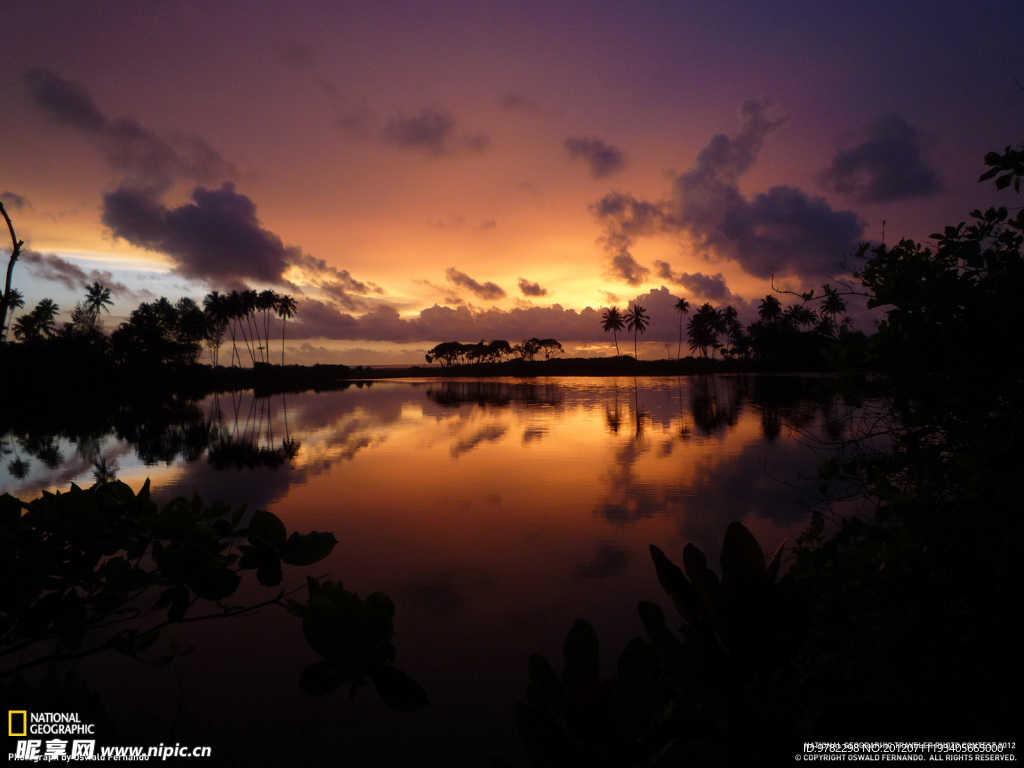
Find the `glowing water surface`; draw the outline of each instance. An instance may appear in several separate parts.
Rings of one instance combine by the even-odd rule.
[[[118,717],[151,718],[165,742],[214,744],[241,764],[315,764],[333,750],[348,765],[480,765],[494,754],[524,765],[515,735],[514,706],[525,686],[527,657],[537,651],[559,664],[562,640],[576,616],[591,620],[602,642],[607,675],[628,638],[643,633],[634,607],[639,599],[657,600],[671,612],[654,575],[647,548],[654,543],[678,560],[687,541],[697,543],[715,563],[725,525],[738,519],[753,531],[769,554],[783,538],[797,536],[808,519],[802,491],[811,489],[823,444],[841,435],[844,412],[834,399],[815,395],[815,380],[777,377],[689,377],[664,379],[440,380],[373,382],[336,391],[256,398],[250,393],[212,397],[197,405],[191,439],[159,437],[147,450],[110,436],[94,441],[107,462],[116,462],[119,478],[137,488],[148,475],[159,499],[193,494],[274,511],[291,530],[331,530],[340,541],[329,559],[310,569],[362,594],[382,590],[396,602],[398,666],[423,683],[432,700],[431,710],[408,717],[385,712],[369,690],[310,701],[297,689],[297,674],[317,657],[302,643],[300,624],[280,611],[265,611],[256,617],[189,626],[178,634],[198,649],[167,672],[134,671],[126,679],[99,667]],[[30,499],[40,488],[92,483],[93,466],[64,439],[57,447],[70,459],[50,469],[38,461],[20,478],[0,474],[5,490]],[[301,571],[286,572],[286,584],[302,584]]]

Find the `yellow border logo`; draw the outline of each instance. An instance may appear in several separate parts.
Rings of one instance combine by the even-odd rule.
[[[23,710],[19,711],[13,710],[9,710],[8,717],[8,728],[9,736],[14,737],[22,737],[27,736],[27,723],[28,719],[27,715],[27,711]],[[15,732],[15,716],[21,715],[21,725],[20,732]]]

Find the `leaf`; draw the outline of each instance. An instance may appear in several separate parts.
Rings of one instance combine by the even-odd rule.
[[[563,683],[567,689],[573,689],[585,678],[598,678],[600,654],[597,635],[591,624],[584,619],[577,619],[567,635],[563,648],[564,665],[563,670]]]
[[[315,563],[327,557],[338,542],[333,533],[314,531],[306,534],[292,533],[283,548],[280,558],[289,565],[307,566]]]
[[[759,578],[763,575],[765,570],[764,555],[757,541],[747,528],[740,523],[734,522],[729,524],[724,538],[721,556],[721,563],[723,579],[753,575]]]
[[[400,712],[410,713],[429,706],[429,701],[425,691],[422,686],[405,673],[388,665],[374,668],[370,670],[369,677],[377,692],[383,701],[390,709]]]
[[[533,654],[529,657],[528,666],[528,673],[527,700],[532,706],[547,706],[557,712],[561,713],[564,690],[557,674],[548,661],[541,654]]]
[[[248,528],[248,537],[251,543],[255,543],[254,539],[265,543],[277,551],[281,550],[286,546],[287,530],[282,521],[275,514],[262,510],[257,510],[253,515]]]
[[[706,617],[707,613],[691,583],[677,566],[669,560],[658,547],[651,545],[650,550],[659,582],[672,600],[684,621],[691,625]]]

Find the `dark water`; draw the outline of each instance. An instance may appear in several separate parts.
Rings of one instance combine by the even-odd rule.
[[[243,765],[485,765],[492,754],[525,765],[515,734],[514,707],[525,686],[527,656],[535,651],[557,661],[565,633],[578,615],[591,619],[601,639],[608,674],[626,641],[642,631],[634,609],[639,599],[663,600],[647,554],[650,543],[678,558],[686,542],[695,542],[715,561],[725,526],[736,519],[751,529],[768,552],[803,529],[815,493],[812,478],[830,443],[842,437],[849,414],[835,399],[817,393],[817,380],[779,377],[695,377],[655,379],[470,380],[375,383],[331,392],[255,398],[249,392],[180,406],[164,421],[118,427],[119,435],[6,435],[0,489],[30,499],[44,489],[89,484],[103,464],[135,488],[148,476],[159,498],[193,494],[275,511],[291,530],[332,530],[340,541],[330,558],[311,569],[365,595],[382,589],[397,603],[397,665],[425,685],[432,702],[430,710],[405,717],[384,711],[371,690],[311,700],[298,691],[297,674],[317,657],[303,644],[299,623],[280,610],[175,630],[196,652],[160,672],[108,658],[89,667],[118,721],[166,743],[213,745],[219,762]],[[302,584],[302,572],[291,571],[285,583]]]

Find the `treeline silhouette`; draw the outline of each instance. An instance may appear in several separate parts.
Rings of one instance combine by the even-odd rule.
[[[496,363],[511,359],[531,361],[538,355],[543,355],[545,361],[564,352],[560,342],[554,339],[544,339],[532,338],[513,345],[504,339],[493,340],[489,342],[481,341],[474,344],[463,343],[456,341],[443,342],[437,345],[426,353],[425,358],[428,365],[437,362],[443,367],[450,367],[456,365],[466,365]]]
[[[857,515],[833,513],[826,495],[794,547],[766,557],[750,532],[738,522],[726,529],[718,568],[692,543],[674,554],[650,547],[655,572],[678,617],[667,617],[660,604],[644,601],[637,606],[644,635],[629,642],[612,673],[601,676],[598,635],[587,621],[579,619],[567,634],[560,665],[534,654],[529,661],[527,696],[516,713],[520,733],[535,766],[789,765],[812,742],[992,742],[999,759],[1014,759],[1015,742],[999,735],[1019,730],[1024,661],[1021,656],[1024,525],[1020,468],[1024,457],[1024,335],[995,330],[1016,327],[1018,290],[1024,279],[1024,209],[990,208],[932,235],[933,248],[905,239],[894,245],[861,246],[858,289],[884,314],[875,333],[861,345],[839,347],[840,378],[831,380],[846,400],[866,408],[860,431],[839,457],[824,462],[818,474],[823,489],[840,479],[856,488]],[[1009,148],[984,158],[998,187],[1019,189],[1024,175],[1024,148]]]

